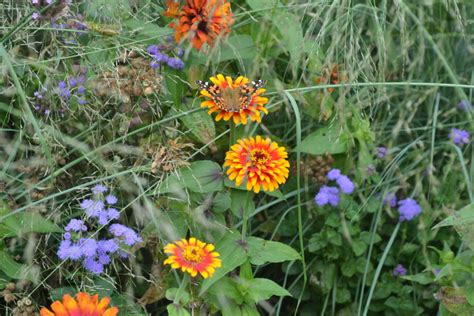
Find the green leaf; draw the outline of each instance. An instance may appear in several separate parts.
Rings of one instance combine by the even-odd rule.
[[[177,175],[174,174],[167,177],[159,188],[159,193],[163,193],[178,192],[185,188],[186,188],[193,192],[202,193],[206,193],[220,191],[224,188],[223,181],[223,173],[220,165],[212,161],[202,160],[204,161],[196,161],[190,164],[190,166],[183,167],[178,170]]]
[[[209,293],[217,297],[217,301],[219,305],[225,305],[221,307],[225,307],[226,304],[221,304],[221,302],[225,302],[225,298],[230,299],[235,303],[239,305],[243,303],[244,299],[243,295],[239,288],[239,284],[233,279],[229,277],[223,277],[218,281],[209,289]]]
[[[441,227],[453,226],[461,237],[464,242],[468,245],[471,250],[474,250],[474,203],[471,203],[447,218],[442,221],[433,227],[433,229],[437,229]]]
[[[43,233],[47,233],[62,232],[62,229],[52,222],[44,218],[40,215],[36,213],[26,211],[9,216],[0,223],[0,238],[12,237],[21,235],[32,232]]]
[[[360,240],[354,240],[352,244],[352,249],[355,255],[358,256],[362,255],[366,250],[367,248],[367,244],[364,242]]]
[[[191,314],[183,307],[179,305],[173,304],[169,304],[167,307],[167,311],[169,316],[190,316]]]
[[[226,191],[227,192],[219,192],[214,198],[212,205],[212,211],[218,213],[222,213],[231,208],[231,204],[232,200],[231,201],[230,193]]]
[[[297,15],[291,13],[283,10],[280,10],[275,13],[273,20],[281,35],[283,47],[289,52],[290,56],[290,62],[294,68],[298,67],[302,54],[303,47],[304,45],[303,32],[300,19]]]
[[[130,4],[128,0],[118,0],[114,1],[106,0],[97,0],[87,3],[89,4],[85,7],[88,15],[89,16],[97,18],[104,18],[102,17],[111,18],[122,19],[127,16],[132,12],[131,9]]]
[[[177,293],[178,294],[179,294],[178,302],[184,305],[188,303],[190,299],[190,295],[189,294],[186,290],[175,288],[170,288],[166,290],[165,296],[168,300],[173,301],[175,301]]]
[[[343,153],[347,151],[347,136],[343,134],[340,130],[338,125],[334,123],[334,125],[326,127],[321,128],[317,130],[309,135],[302,141],[300,145],[296,147],[293,151],[298,152],[298,151],[315,155],[321,155],[327,152],[334,154]]]
[[[249,255],[251,263],[255,265],[261,265],[268,262],[274,263],[286,261],[296,260],[300,260],[301,258],[299,253],[288,245],[279,242],[269,241],[255,237],[249,237],[247,241],[249,249]]]
[[[414,275],[410,275],[402,276],[401,278],[415,282],[420,284],[425,285],[432,283],[433,283],[434,279],[432,274],[430,273],[432,272],[423,272]]]
[[[218,268],[212,277],[204,280],[201,287],[200,292],[200,296],[218,281],[228,273],[232,271],[243,264],[247,260],[247,256],[246,249],[245,245],[241,243],[241,238],[240,234],[229,232],[215,245],[217,251],[220,253],[220,258],[222,262],[222,267]]]
[[[244,59],[249,59],[253,60],[255,58],[257,49],[253,41],[251,36],[247,35],[235,35],[229,37],[220,47],[216,52],[209,56],[202,54],[197,54],[193,61],[199,64],[206,64],[210,60],[216,60],[220,62],[237,59],[239,60]]]
[[[199,111],[194,113],[180,117],[180,119],[183,123],[197,139],[201,142],[205,144],[213,142],[214,138],[216,137],[215,124],[211,116],[207,114],[208,113],[203,111]]]
[[[38,282],[39,275],[37,270],[33,269],[26,265],[18,263],[12,259],[10,255],[3,250],[0,250],[0,270],[4,272],[7,276],[13,279],[28,280],[34,283]]]
[[[255,210],[255,203],[253,199],[253,194],[250,192],[237,189],[231,189],[231,210],[234,215],[239,218],[242,218],[243,212],[245,208],[248,214],[252,214]]]
[[[291,296],[291,294],[285,289],[273,281],[268,279],[260,278],[254,278],[256,279],[248,280],[244,283],[248,286],[248,290],[247,297],[251,299],[254,303],[258,303],[259,301],[266,300],[274,296]]]
[[[147,40],[141,43],[148,44],[156,44],[159,40],[159,39],[169,35],[173,34],[173,30],[167,27],[161,27],[153,23],[146,22],[138,19],[128,19],[123,22],[123,27],[129,31],[134,33],[134,40]]]

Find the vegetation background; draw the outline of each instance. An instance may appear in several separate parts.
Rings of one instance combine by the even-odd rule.
[[[229,35],[201,52],[182,42],[184,68],[178,70],[164,65],[152,70],[147,46],[168,42],[173,34],[164,1],[138,0],[56,2],[36,5],[29,1],[3,0],[0,6],[0,204],[0,310],[6,315],[34,312],[65,294],[83,291],[109,296],[123,315],[185,315],[194,314],[261,315],[471,315],[474,310],[472,214],[473,210],[474,149],[470,140],[461,146],[448,137],[453,128],[474,132],[472,103],[474,83],[474,2],[469,0],[316,0],[308,1],[260,0],[230,1],[235,22]],[[64,227],[72,218],[85,217],[79,205],[97,183],[106,185],[119,199],[120,222],[139,232],[143,242],[129,249],[129,260],[114,260],[103,274],[94,275],[80,265],[59,259],[57,253]],[[289,180],[276,192],[250,195],[229,183],[222,168],[225,153],[238,137],[263,134],[287,148],[291,167]],[[266,80],[269,113],[260,122],[234,127],[230,123],[216,122],[199,105],[197,80],[205,80],[218,73]],[[165,244],[191,234],[216,245],[225,266],[211,279],[186,281],[182,274],[163,266]],[[353,194],[344,196],[338,207],[318,206],[314,201],[329,168],[338,168],[350,177],[356,187]],[[400,222],[398,211],[386,203],[387,194],[416,199],[423,211],[414,221]],[[82,76],[86,90],[65,100],[59,82]],[[242,208],[249,217],[246,232],[254,250],[240,256],[233,236],[247,223]],[[398,264],[406,268],[406,275],[393,274]],[[379,155],[378,147],[386,148],[386,155]],[[96,234],[106,233],[98,226]]]

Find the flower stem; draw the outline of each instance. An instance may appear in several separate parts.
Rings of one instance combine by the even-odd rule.
[[[249,217],[249,213],[248,211],[249,207],[249,203],[253,197],[253,195],[251,191],[248,191],[246,195],[246,197],[243,208],[242,213],[242,232],[241,241],[244,242],[246,241],[247,229]]]

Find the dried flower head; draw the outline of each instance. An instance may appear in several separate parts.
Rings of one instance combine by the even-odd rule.
[[[214,251],[214,245],[205,243],[192,237],[188,240],[184,239],[168,244],[164,248],[164,252],[171,255],[164,261],[164,265],[169,264],[174,269],[180,269],[194,277],[199,273],[204,278],[212,277],[215,271],[215,269],[221,267],[221,261],[218,257],[220,256],[219,253]]]
[[[262,189],[265,191],[273,191],[286,181],[288,177],[290,164],[287,159],[288,155],[285,148],[272,141],[268,138],[265,139],[260,136],[239,139],[230,149],[226,154],[224,167],[228,167],[227,174],[230,180],[235,181],[237,186],[241,185],[245,180],[247,190],[253,190],[256,194]]]

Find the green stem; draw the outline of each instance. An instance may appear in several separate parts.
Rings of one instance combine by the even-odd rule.
[[[190,283],[189,280],[189,276],[186,274],[184,274],[183,278],[181,281],[180,287],[178,289],[176,293],[176,295],[173,302],[176,305],[181,305],[180,303],[180,299],[181,293],[188,283]]]
[[[383,254],[380,260],[376,269],[375,273],[371,286],[368,296],[366,304],[364,309],[363,316],[367,315],[372,297],[379,277],[383,266],[389,252],[392,246],[401,224],[401,222],[398,222],[393,232],[387,245],[384,250]]]
[[[246,241],[248,221],[249,221],[249,211],[248,213],[249,206],[249,202],[253,197],[253,195],[251,191],[248,191],[246,195],[246,199],[244,205],[242,213],[242,224],[241,241],[244,242]]]

